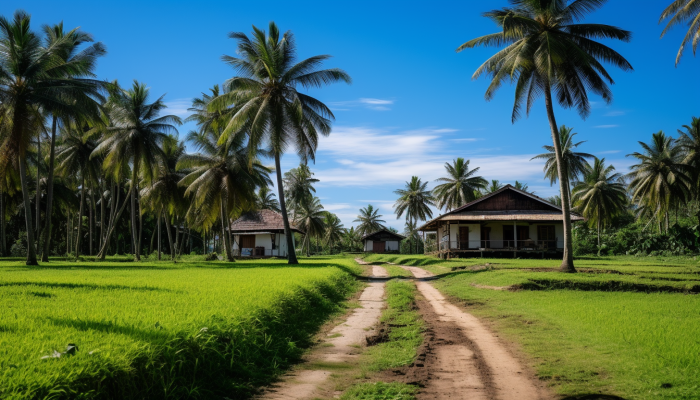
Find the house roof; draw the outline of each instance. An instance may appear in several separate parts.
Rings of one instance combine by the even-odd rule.
[[[417,229],[420,231],[430,230],[435,222],[442,220],[443,221],[514,221],[518,220],[531,221],[559,221],[563,220],[562,209],[546,200],[535,195],[518,189],[509,184],[496,191],[439,216],[427,222]],[[535,203],[540,205],[542,209],[521,210],[515,209],[491,210],[469,210],[482,203],[487,202],[507,191],[511,191],[524,196]],[[585,220],[578,213],[571,212],[571,221],[577,221]]]
[[[361,240],[365,240],[377,234],[382,233],[387,234],[391,236],[393,236],[399,240],[399,241],[405,239],[405,236],[396,233],[388,230],[386,229],[381,229],[376,231],[369,234],[363,236]]]
[[[278,233],[284,231],[284,225],[283,218],[281,214],[271,210],[265,209],[246,213],[231,224],[231,232],[234,233],[260,234],[265,233]],[[292,231],[298,232],[303,234],[304,232],[293,225],[290,220],[290,227]]]

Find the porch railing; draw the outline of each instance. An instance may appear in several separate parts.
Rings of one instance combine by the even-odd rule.
[[[234,249],[233,252],[235,257],[246,256],[256,257],[267,256],[279,256],[279,248],[272,249],[265,247],[255,247],[257,248],[252,248]]]
[[[523,240],[479,240],[457,241],[444,241],[425,246],[425,252],[430,253],[440,251],[454,250],[493,251],[543,251],[556,250],[559,248],[558,239],[550,240],[536,240],[527,239]]]

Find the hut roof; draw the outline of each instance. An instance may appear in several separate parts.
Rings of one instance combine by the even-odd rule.
[[[282,215],[272,210],[264,209],[243,214],[243,215],[231,224],[231,229],[232,233],[237,234],[243,233],[250,234],[273,233],[279,233],[284,232],[284,224]],[[293,225],[290,220],[290,227],[293,232],[305,233]]]

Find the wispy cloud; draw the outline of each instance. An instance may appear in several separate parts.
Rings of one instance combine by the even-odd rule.
[[[610,111],[603,115],[606,116],[611,117],[616,116],[621,116],[626,114],[626,112],[624,111],[617,110],[615,111]]]
[[[620,150],[609,150],[605,151],[600,151],[596,153],[599,154],[604,155],[607,154],[614,154],[619,153],[622,151]]]
[[[183,98],[165,102],[167,108],[162,113],[174,115],[185,118],[191,114],[188,110],[191,106],[192,100],[188,98]]]
[[[474,142],[482,140],[485,140],[482,138],[460,138],[456,139],[451,139],[451,141],[456,142]]]
[[[611,124],[609,125],[602,125],[594,126],[594,128],[604,129],[615,128],[620,126],[615,124]]]
[[[361,98],[357,100],[333,102],[329,102],[328,105],[335,111],[348,111],[353,108],[361,107],[377,111],[387,111],[391,109],[390,106],[394,104],[394,100],[387,99],[367,98]]]
[[[409,159],[436,150],[439,145],[438,139],[441,133],[445,133],[446,129],[425,129],[393,133],[388,130],[362,127],[335,127],[329,137],[321,140],[318,151],[333,154],[343,158],[338,162],[347,164],[357,162],[358,159],[385,159],[404,158]]]

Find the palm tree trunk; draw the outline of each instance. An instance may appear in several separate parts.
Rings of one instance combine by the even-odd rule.
[[[0,256],[6,256],[6,244],[5,223],[5,213],[4,196],[4,192],[0,186]]]
[[[171,255],[171,259],[174,260],[174,247],[172,238],[172,234],[169,216],[165,213],[164,213],[163,217],[164,217],[166,228],[167,235],[169,244],[169,248]]]
[[[71,222],[72,220],[71,213],[70,209],[67,209],[66,232],[66,255],[70,255],[72,246],[72,237]]]
[[[143,225],[143,215],[141,207],[141,204],[140,193],[137,192],[137,203],[139,215],[139,222],[138,239],[137,244],[136,251],[139,256],[139,261],[140,259],[141,251],[142,247]]]
[[[77,234],[75,251],[76,259],[80,254],[81,234],[82,222],[82,218],[84,213],[85,187],[85,179],[83,176],[82,180],[81,191],[81,197],[79,210],[77,230]]]
[[[179,232],[180,230],[179,228],[177,219],[176,218],[174,222],[175,224],[175,230],[174,249],[174,258],[176,258],[179,250],[180,244],[179,245],[180,236]]]
[[[157,234],[158,240],[157,248],[158,254],[158,259],[160,262],[161,258],[161,245],[162,241],[161,236],[161,231],[162,211],[158,214],[157,218],[158,218],[157,224],[158,236]]]
[[[50,146],[50,152],[49,167],[47,179],[47,198],[46,211],[45,213],[47,222],[45,230],[43,233],[43,241],[42,262],[48,262],[48,255],[50,246],[51,234],[51,219],[52,213],[53,191],[54,173],[55,151],[55,142],[57,126],[57,120],[56,116],[53,116],[52,121],[52,126]]]
[[[105,239],[105,240],[101,249],[97,256],[97,259],[104,260],[106,256],[106,251],[116,225],[116,223],[119,219],[125,208],[128,202],[128,198],[133,190],[133,185],[132,185],[122,205],[116,212],[110,222]],[[117,210],[117,203],[113,202],[112,207]],[[120,199],[116,196],[117,201]],[[114,200],[114,193],[112,196]]]
[[[228,204],[222,195],[220,207],[220,211],[222,234],[222,243],[225,248],[225,252],[228,262],[234,262],[231,245],[229,241],[229,237],[226,233],[226,225],[228,225]]]
[[[36,236],[38,240],[41,236],[41,229],[40,206],[41,193],[40,184],[40,171],[41,149],[41,133],[39,130],[37,137],[37,168],[36,191],[35,207],[36,217]],[[37,251],[39,251],[39,243],[37,243]]]
[[[29,197],[27,180],[26,169],[26,156],[22,155],[19,161],[21,186],[25,212],[25,221],[27,232],[27,256],[26,265],[38,265],[36,254],[34,232],[32,224],[32,211]]]
[[[105,190],[104,183],[104,179],[102,179],[100,183],[100,235],[97,248],[101,248],[104,241],[104,235],[105,231],[104,228],[105,218],[104,220],[105,212],[105,207],[104,188]]]
[[[136,203],[137,179],[137,174],[138,170],[137,165],[137,161],[135,161],[132,172],[131,191],[131,220],[132,242],[132,250],[134,257],[134,261],[140,261],[140,254],[137,253],[138,229],[136,222],[136,217],[137,207]]]
[[[564,231],[564,244],[563,259],[560,268],[561,272],[576,272],[573,259],[572,230],[570,211],[570,207],[569,194],[565,183],[567,179],[564,173],[564,169],[562,163],[562,150],[558,130],[558,126],[555,119],[552,101],[551,88],[547,80],[544,92],[545,96],[545,103],[553,141],[557,165],[558,176],[560,184],[560,190],[562,201],[562,207]]]
[[[93,239],[94,217],[94,190],[90,189],[89,216],[89,255],[92,256],[93,254]]]
[[[280,156],[277,152],[275,155],[275,162],[279,200],[284,226],[284,231],[287,243],[288,257],[288,264],[298,264],[298,262],[295,251],[293,239],[286,208],[280,161]]]

